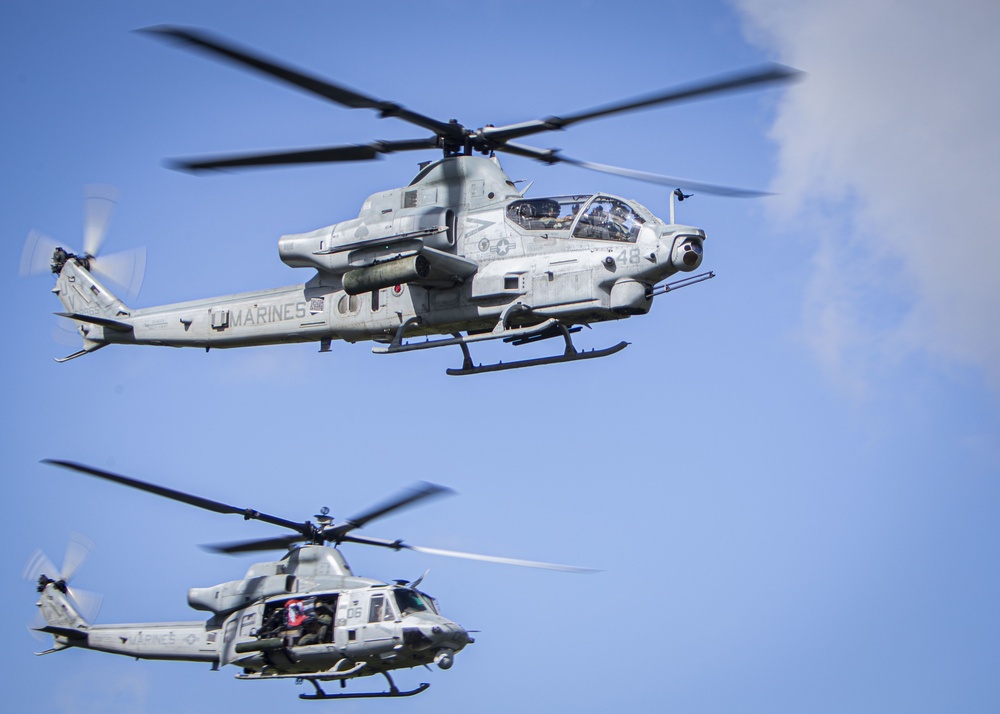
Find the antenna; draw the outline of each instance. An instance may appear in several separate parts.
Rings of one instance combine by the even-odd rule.
[[[693,196],[693,194],[684,194],[680,188],[676,188],[670,195],[670,223],[675,224],[675,197],[678,202],[684,201],[684,200]]]

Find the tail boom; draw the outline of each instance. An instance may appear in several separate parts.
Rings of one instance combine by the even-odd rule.
[[[217,629],[210,629],[206,622],[175,622],[93,625],[84,620],[64,591],[65,584],[44,577],[40,582],[41,594],[37,604],[47,625],[36,629],[54,636],[54,646],[49,652],[76,647],[143,659],[212,662],[218,662]]]

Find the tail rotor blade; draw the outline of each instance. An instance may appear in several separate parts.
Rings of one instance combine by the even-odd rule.
[[[50,272],[53,253],[59,245],[53,238],[37,230],[33,230],[29,232],[24,246],[19,271],[21,278]]]
[[[78,533],[73,533],[68,542],[61,572],[61,578],[67,581],[71,581],[80,567],[90,554],[94,547],[94,543],[90,539],[83,535]]]
[[[22,571],[22,578],[36,584],[42,575],[55,580],[61,579],[58,569],[48,556],[41,549],[36,549],[29,557]],[[44,633],[40,631],[47,624],[40,610],[36,609],[35,613],[26,625],[33,638],[40,642],[45,641],[46,637]]]
[[[94,622],[99,614],[103,602],[103,598],[100,594],[89,591],[71,587],[67,587],[67,594],[70,598],[75,606],[78,613],[83,619],[89,623]]]
[[[141,289],[146,267],[146,253],[145,246],[102,256],[92,261],[92,268],[101,278],[105,278],[123,291],[121,295],[123,301],[127,303],[137,297]]]
[[[93,184],[85,187],[84,194],[84,239],[83,248],[86,255],[91,256],[97,256],[105,240],[112,215],[118,200],[119,192],[114,187],[100,184]]]
[[[63,565],[60,569],[53,562],[41,549],[36,549],[29,558],[22,572],[22,578],[32,580],[44,575],[55,580],[71,581],[94,548],[94,543],[87,537],[79,533],[72,533],[67,544]]]
[[[55,579],[61,579],[61,575],[59,570],[47,555],[38,548],[31,555],[26,563],[22,572],[22,579],[34,581],[43,575]]]
[[[74,322],[68,318],[62,317],[57,317],[55,324],[51,331],[51,338],[57,343],[66,347],[77,346],[80,338],[80,331],[79,324]]]
[[[35,613],[26,625],[29,632],[35,640],[42,642],[46,640],[46,634],[40,630],[47,625],[40,611],[36,609]]]

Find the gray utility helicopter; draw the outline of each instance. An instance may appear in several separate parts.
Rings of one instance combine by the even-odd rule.
[[[93,276],[90,269],[100,263],[95,250],[74,254],[60,247],[52,253],[50,269],[58,277],[54,290],[83,337],[83,348],[61,362],[115,343],[218,348],[315,341],[327,352],[333,339],[379,342],[372,352],[385,354],[452,345],[462,348],[464,365],[448,374],[467,374],[605,356],[625,348],[627,341],[602,350],[577,352],[570,335],[583,325],[648,313],[654,296],[714,277],[710,272],[667,283],[672,275],[695,272],[702,262],[705,231],[673,222],[664,221],[634,201],[606,194],[526,198],[495,160],[498,151],[552,164],[561,163],[676,187],[673,197],[686,198],[680,188],[730,196],[751,196],[757,193],[572,159],[558,152],[515,143],[517,139],[632,110],[790,80],[799,72],[776,64],[557,117],[471,130],[455,120],[444,122],[296,70],[194,29],[158,27],[145,30],[261,73],[346,107],[371,109],[432,132],[423,138],[177,162],[177,169],[201,171],[270,165],[367,160],[399,151],[440,149],[444,158],[425,164],[407,186],[375,193],[364,202],[358,217],[304,233],[281,236],[278,247],[280,259],[291,267],[317,270],[305,284],[142,309],[130,309]],[[468,348],[474,342],[497,339],[517,345],[561,336],[565,341],[564,353],[544,358],[475,366]]]
[[[500,563],[572,572],[593,572],[583,568],[431,548],[354,534],[354,530],[407,506],[451,491],[426,482],[336,525],[325,507],[314,523],[290,521],[248,508],[240,508],[69,461],[45,460],[52,464],[219,513],[240,515],[247,520],[258,520],[294,531],[291,535],[211,546],[207,549],[228,554],[287,548],[289,552],[279,561],[254,564],[243,579],[188,591],[188,605],[211,614],[206,621],[94,625],[85,619],[67,582],[77,564],[58,572],[48,559],[37,554],[30,562],[25,577],[37,578],[40,613],[46,623],[34,629],[53,635],[55,646],[40,655],[77,647],[144,659],[191,661],[240,667],[237,679],[248,681],[292,679],[312,682],[316,692],[299,695],[303,699],[324,699],[414,696],[428,688],[427,682],[409,691],[398,690],[389,672],[432,663],[449,670],[455,654],[474,641],[463,627],[443,616],[435,599],[418,589],[423,576],[411,583],[400,579],[391,584],[354,575],[336,545],[354,543]],[[389,691],[328,694],[320,682],[339,681],[344,688],[348,679],[382,674],[388,682]]]

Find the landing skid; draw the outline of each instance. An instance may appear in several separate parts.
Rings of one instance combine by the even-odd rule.
[[[367,698],[393,698],[413,696],[422,692],[429,688],[430,683],[422,683],[416,688],[412,690],[402,691],[397,688],[388,673],[383,672],[390,686],[389,691],[383,692],[343,693],[332,694],[325,692],[316,679],[309,679],[317,691],[313,694],[300,694],[298,698],[306,700],[358,699]],[[345,682],[341,681],[341,686],[345,686]]]
[[[82,349],[72,354],[62,358],[54,358],[55,362],[60,363],[64,363],[95,351],[107,345],[106,343],[102,343],[89,349]]]
[[[629,345],[627,341],[622,341],[612,347],[587,351],[578,351],[569,344],[566,352],[562,355],[508,362],[501,362],[485,365],[473,365],[467,345],[462,344],[464,356],[462,368],[447,368],[446,374],[456,376],[501,371],[548,364],[553,364],[604,357],[617,353]]]
[[[461,368],[448,368],[446,374],[456,376],[499,371],[597,358],[612,355],[624,349],[630,343],[623,341],[609,348],[586,351],[578,351],[572,343],[571,333],[578,331],[579,327],[570,328],[553,318],[547,319],[536,325],[528,327],[510,327],[506,325],[508,316],[506,313],[492,332],[468,335],[454,334],[452,338],[438,338],[415,343],[403,343],[403,337],[407,328],[420,324],[420,317],[412,318],[401,324],[389,345],[375,347],[372,351],[377,354],[391,354],[416,350],[456,345],[463,350],[463,364]],[[565,350],[561,355],[485,365],[473,363],[469,349],[469,343],[500,339],[516,346],[551,338],[561,336],[565,339]],[[531,309],[520,305],[523,312]]]

